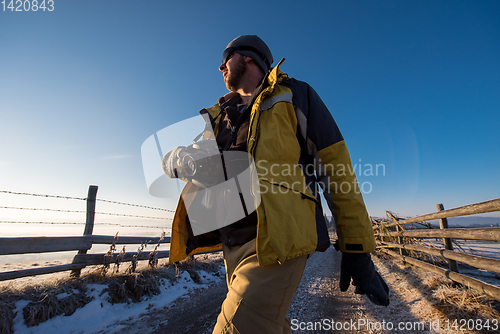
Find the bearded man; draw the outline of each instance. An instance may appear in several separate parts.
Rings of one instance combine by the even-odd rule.
[[[172,229],[170,261],[179,261],[193,254],[222,247],[225,261],[228,292],[222,306],[213,333],[291,333],[291,325],[286,315],[294,294],[300,282],[308,256],[316,251],[324,251],[331,245],[323,213],[319,189],[320,185],[335,219],[338,238],[337,247],[342,253],[340,289],[346,291],[352,279],[357,293],[366,294],[373,303],[385,306],[389,304],[389,289],[375,269],[369,253],[375,249],[373,229],[354,174],[334,172],[339,165],[352,170],[349,154],[343,138],[331,114],[317,93],[307,83],[291,78],[279,69],[284,59],[274,67],[271,51],[263,40],[253,34],[236,37],[224,50],[220,70],[229,93],[219,99],[217,104],[200,112],[208,118],[218,146],[224,152],[247,152],[254,160],[260,194],[260,203],[253,212],[245,212],[245,217],[218,229],[194,236],[186,207],[190,205],[181,199],[175,213]]]

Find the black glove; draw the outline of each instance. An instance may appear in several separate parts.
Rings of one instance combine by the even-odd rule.
[[[340,277],[339,287],[342,292],[346,291],[350,284],[352,278],[353,284],[356,288],[354,293],[361,294],[366,294],[370,301],[376,305],[387,306],[389,305],[389,289],[386,283],[376,270],[372,261],[369,253],[342,253]]]

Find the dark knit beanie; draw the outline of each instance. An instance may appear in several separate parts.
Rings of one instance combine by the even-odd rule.
[[[264,41],[256,35],[243,35],[236,38],[228,44],[226,48],[223,53],[222,63],[225,63],[231,55],[235,52],[252,58],[256,63],[260,67],[264,73],[268,72],[273,62],[273,58],[270,50]]]

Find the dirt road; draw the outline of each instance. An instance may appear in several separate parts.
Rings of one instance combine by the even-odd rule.
[[[331,247],[326,252],[313,254],[308,260],[304,275],[290,307],[288,317],[292,324],[292,333],[451,333],[453,332],[436,329],[431,331],[430,326],[440,315],[422,284],[429,275],[379,259],[375,256],[372,257],[377,269],[387,282],[391,290],[391,305],[384,307],[371,304],[366,297],[353,294],[353,286],[345,293],[340,292],[338,285],[340,254]],[[227,291],[224,276],[206,288],[196,290],[180,298],[167,307],[137,319],[130,319],[107,333],[167,333],[210,334],[214,325],[225,295]]]
[[[326,253],[314,253],[308,260],[304,275],[290,307],[288,316],[290,320],[302,322],[311,321],[317,321],[323,318],[348,318],[359,305],[361,301],[356,297],[352,300],[350,291],[341,295],[337,287],[339,254],[331,247]],[[194,291],[179,299],[164,309],[156,311],[149,315],[143,316],[140,320],[132,319],[121,324],[120,329],[114,332],[127,333],[170,333],[207,334],[211,333],[227,290],[225,280],[222,276],[218,281],[206,289]]]

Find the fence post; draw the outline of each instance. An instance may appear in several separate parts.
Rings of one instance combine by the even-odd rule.
[[[402,248],[399,249],[400,255],[404,256],[407,255],[404,249]],[[404,238],[399,236],[398,239],[398,243],[402,245],[404,244],[403,239]],[[402,230],[400,226],[401,225],[396,225],[396,228],[399,233]]]
[[[90,185],[88,191],[87,201],[86,222],[84,230],[84,236],[88,235],[92,235],[94,226],[95,211],[96,201],[96,197],[98,186]],[[79,277],[80,275],[81,269],[76,269],[71,272],[71,277]],[[86,249],[78,251],[78,255],[87,253]],[[74,259],[72,263],[75,263]]]
[[[445,249],[448,250],[453,251],[452,239],[448,238],[443,238],[443,241]],[[450,270],[458,273],[458,269],[457,264],[455,260],[447,259],[449,266]],[[448,223],[447,218],[441,218],[443,219],[439,219],[440,223],[440,229],[447,229],[448,227]],[[443,204],[439,203],[440,204],[436,204],[437,212],[445,210]]]
[[[390,212],[386,211],[387,214],[391,219],[394,223],[398,223],[398,219],[392,214]],[[401,248],[399,250],[401,256],[409,255],[405,249]],[[402,237],[398,237],[397,239],[399,244],[403,245],[404,243],[404,238]],[[396,230],[399,232],[403,230],[399,224],[397,225],[396,226]],[[404,261],[403,262],[404,264]]]
[[[370,216],[371,226],[372,224],[372,228],[375,232],[375,229],[378,229],[380,233],[381,229],[381,228],[377,221]],[[375,239],[380,241],[381,240],[380,236],[376,236]]]
[[[399,248],[399,252],[402,257],[403,257],[402,262],[404,264],[406,264],[405,260],[404,260],[406,255],[408,255],[408,254],[406,250],[402,248]],[[386,212],[387,214],[394,223],[398,223],[398,220],[396,216],[395,216],[391,213],[387,211]],[[404,241],[403,237],[398,236],[397,239],[397,243],[403,245],[404,245]],[[396,225],[395,226],[397,231],[399,232],[403,230],[402,226],[398,224]]]

